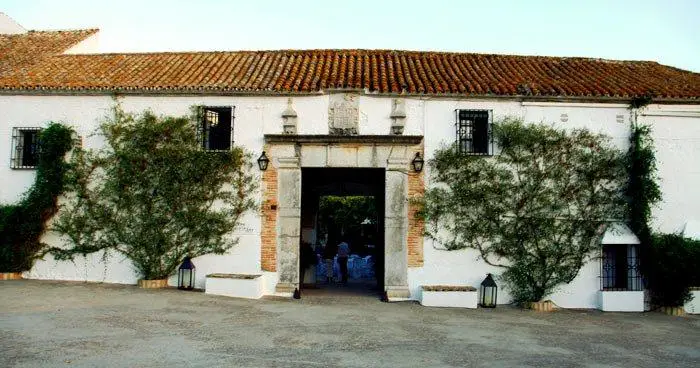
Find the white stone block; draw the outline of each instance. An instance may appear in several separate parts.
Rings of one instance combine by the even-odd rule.
[[[684,307],[686,313],[691,314],[700,314],[700,289],[695,289],[697,290],[691,290],[691,292],[690,292],[693,297],[693,299],[685,304]]]
[[[476,290],[472,291],[433,291],[423,290],[422,293],[421,304],[425,306],[442,307],[469,308],[477,308],[478,293]]]
[[[208,294],[242,298],[259,299],[263,294],[263,280],[262,275],[248,274],[211,274],[206,277],[205,293]]]
[[[626,312],[644,312],[644,291],[599,291],[600,301],[600,309],[603,311]]]
[[[333,146],[328,146],[328,167],[358,167],[358,149],[355,147]]]

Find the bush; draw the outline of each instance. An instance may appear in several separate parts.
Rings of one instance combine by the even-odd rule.
[[[64,175],[68,166],[63,158],[73,145],[73,129],[58,123],[50,123],[48,127],[40,132],[40,147],[35,182],[33,186],[26,192],[18,204],[0,206],[0,272],[20,272],[30,270],[37,255],[43,247],[39,240],[45,228],[46,221],[55,214],[57,198],[63,191],[64,183]]]
[[[689,290],[691,286],[700,286],[700,273],[698,269],[700,265],[700,241],[692,240],[679,234],[657,234],[652,237],[652,246],[650,250],[651,256],[647,258],[648,282],[653,304],[659,306],[681,306],[691,299]]]
[[[528,124],[516,119],[508,119],[494,124],[494,137],[502,152],[492,157],[460,155],[454,147],[439,149],[430,163],[435,185],[426,192],[421,213],[428,221],[427,235],[440,243],[448,250],[468,248],[476,249],[487,264],[504,268],[501,278],[518,304],[539,301],[556,290],[559,285],[571,282],[594,252],[599,250],[598,238],[603,227],[613,219],[622,219],[624,206],[623,192],[625,175],[624,154],[613,146],[609,137],[581,129],[567,131],[540,124]]]
[[[102,251],[116,252],[131,260],[142,277],[148,280],[166,278],[173,274],[185,256],[196,257],[208,253],[223,254],[238,242],[231,234],[240,226],[243,213],[255,207],[252,197],[256,187],[252,177],[250,156],[239,147],[234,147],[229,151],[208,152],[201,149],[196,134],[195,123],[188,117],[157,116],[148,111],[138,114],[125,113],[117,104],[113,110],[113,115],[100,125],[98,133],[105,138],[106,146],[99,150],[75,150],[66,179],[66,191],[69,195],[55,224],[55,230],[67,239],[67,248],[51,248],[50,252],[59,260],[70,260],[77,256]]]

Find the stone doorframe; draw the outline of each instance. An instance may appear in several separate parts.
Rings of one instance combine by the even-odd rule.
[[[277,293],[289,294],[299,287],[299,258],[301,227],[301,168],[385,168],[385,227],[384,231],[385,273],[384,283],[387,296],[391,301],[409,298],[408,279],[408,267],[418,267],[423,265],[423,223],[415,217],[416,207],[409,200],[409,196],[423,194],[423,173],[417,173],[412,169],[411,162],[417,151],[423,155],[423,136],[383,135],[370,136],[300,135],[265,135],[265,150],[271,161],[267,170],[263,175],[263,205],[261,243],[261,263],[263,271],[274,271],[278,273]]]

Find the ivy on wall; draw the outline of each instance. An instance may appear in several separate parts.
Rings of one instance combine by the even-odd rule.
[[[628,183],[626,189],[626,194],[628,198],[627,216],[631,229],[639,237],[643,252],[649,249],[651,242],[652,231],[651,231],[652,209],[663,197],[658,182],[656,160],[653,140],[651,136],[651,130],[650,126],[633,123],[631,127],[630,140],[630,147],[628,153]]]
[[[40,146],[35,181],[32,187],[28,190],[17,204],[0,206],[0,272],[20,272],[30,270],[37,255],[44,246],[40,242],[40,237],[45,228],[47,220],[57,212],[57,198],[62,193],[64,186],[64,175],[68,168],[64,158],[66,154],[73,146],[73,129],[59,123],[50,123],[48,127],[42,130],[39,136]]]

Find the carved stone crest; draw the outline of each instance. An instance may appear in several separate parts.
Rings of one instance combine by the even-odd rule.
[[[359,109],[359,95],[347,93],[340,93],[338,94],[331,94],[329,104],[329,134],[334,135],[358,135]]]

